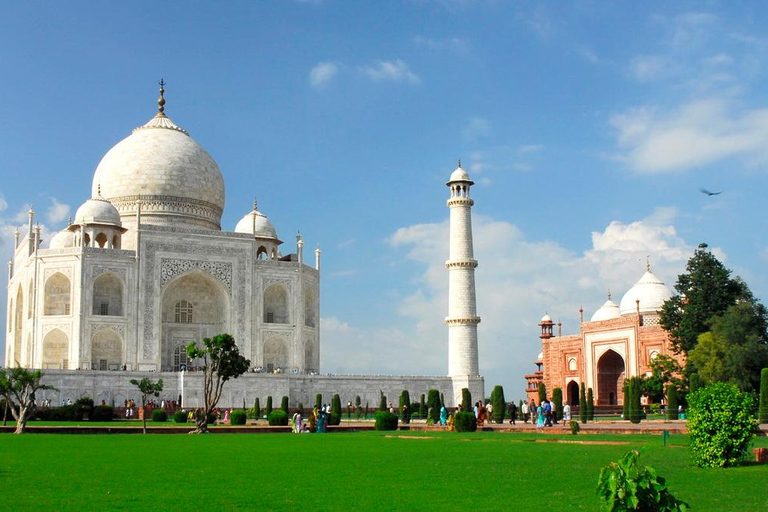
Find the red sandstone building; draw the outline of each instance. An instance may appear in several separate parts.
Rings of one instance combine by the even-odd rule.
[[[659,312],[663,303],[672,295],[671,290],[651,272],[648,264],[647,271],[637,283],[625,294],[618,305],[611,300],[610,293],[604,305],[594,313],[589,321],[585,321],[581,310],[580,333],[562,336],[562,326],[559,322],[557,335],[553,334],[554,323],[547,314],[540,321],[542,352],[536,362],[538,370],[533,374],[524,376],[528,380],[527,397],[538,402],[538,385],[544,381],[549,397],[555,387],[563,389],[563,401],[574,406],[579,403],[579,389],[582,382],[593,391],[595,404],[599,406],[623,405],[622,387],[624,379],[645,374],[650,372],[649,362],[660,353],[681,359],[672,352],[667,332],[659,326]]]

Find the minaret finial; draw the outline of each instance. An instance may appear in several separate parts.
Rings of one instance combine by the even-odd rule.
[[[607,296],[608,300],[610,301],[612,296],[611,293],[610,289],[608,289]]]
[[[157,101],[158,103],[158,112],[157,117],[165,117],[164,110],[165,101],[164,96],[164,86],[166,83],[162,77],[158,83],[160,86],[159,93],[160,91],[160,96]]]
[[[646,258],[646,269],[649,273],[651,270],[650,262],[649,258],[649,254]]]
[[[72,224],[72,219],[71,214],[69,217],[68,215],[67,226],[71,226]]]
[[[461,168],[461,161],[459,158],[458,163],[458,168]]]
[[[97,197],[101,197],[101,186],[99,182],[97,185]]]
[[[255,198],[254,197],[253,208],[254,211],[258,211],[257,204],[257,199]]]

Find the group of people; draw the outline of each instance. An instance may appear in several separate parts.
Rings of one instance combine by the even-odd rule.
[[[327,428],[331,415],[331,404],[325,404],[320,407],[315,406],[307,419],[306,425],[303,421],[302,413],[297,410],[292,416],[290,421],[293,433],[308,433],[312,432],[319,433],[323,433],[327,432]]]

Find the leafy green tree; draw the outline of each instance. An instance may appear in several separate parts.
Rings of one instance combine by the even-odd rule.
[[[258,397],[255,399],[254,408],[254,419],[258,420],[261,416],[261,412],[260,401]]]
[[[700,377],[698,373],[694,372],[689,376],[689,380],[688,393],[692,393],[702,387],[702,383]]]
[[[471,394],[470,390],[467,388],[462,388],[461,393],[462,397],[461,410],[467,412],[473,412],[473,406]]]
[[[586,387],[584,382],[582,382],[580,388],[580,398],[579,405],[580,421],[585,424],[588,422],[588,410],[586,398]]]
[[[491,401],[493,408],[493,421],[498,424],[503,424],[506,410],[506,402],[503,388],[500,384],[494,387],[491,396]]]
[[[356,418],[359,420],[361,416],[362,412],[362,408],[361,406],[362,404],[360,395],[356,395],[355,400],[355,404]]]
[[[388,410],[387,405],[387,399],[383,392],[383,391],[380,390],[380,397],[379,410],[382,411],[386,411]]]
[[[553,401],[555,405],[555,422],[562,420],[563,399],[563,395],[562,388],[556,387],[553,390]]]
[[[272,397],[271,395],[267,397],[267,400],[265,409],[265,413],[268,418],[273,411],[273,402]]]
[[[419,407],[419,416],[422,420],[426,418],[427,412],[425,394],[421,394],[420,398]]]
[[[701,467],[723,467],[736,465],[744,456],[758,426],[753,414],[754,400],[751,394],[740,391],[736,385],[719,382],[715,382],[692,393],[688,398],[687,421],[691,452],[695,463]]]
[[[761,378],[758,418],[759,423],[763,424],[768,423],[768,368],[763,368],[761,372]]]
[[[233,337],[229,334],[220,334],[210,338],[204,338],[203,347],[199,348],[194,342],[187,345],[187,354],[190,359],[202,360],[203,378],[203,393],[204,403],[203,410],[196,415],[196,433],[207,433],[208,416],[216,406],[221,396],[224,383],[230,379],[238,377],[247,371],[250,365],[250,361],[241,355]]]
[[[412,414],[411,407],[410,396],[408,390],[403,390],[400,396],[399,403],[399,407],[402,420],[402,423],[406,424],[410,424],[411,414]]]
[[[587,391],[587,403],[586,401],[588,419],[591,421],[594,421],[594,405],[593,390],[590,386]]]
[[[329,422],[330,425],[339,425],[341,422],[342,413],[342,409],[340,397],[338,394],[334,394],[332,398],[331,405],[331,414]]]
[[[130,383],[137,387],[141,395],[142,418],[143,422],[143,434],[146,434],[146,398],[151,395],[158,397],[163,389],[163,380],[159,379],[156,383],[146,377],[139,380],[131,378]]]
[[[544,382],[540,382],[538,386],[538,392],[539,404],[540,404],[545,400],[547,399],[547,391],[546,386]]]
[[[669,384],[667,387],[667,420],[676,420],[679,418],[678,409],[678,400],[677,389],[674,384]]]
[[[686,354],[696,346],[699,335],[708,331],[708,322],[711,318],[722,314],[739,300],[752,300],[752,295],[744,282],[737,278],[732,278],[731,273],[707,248],[707,244],[700,244],[686,266],[686,272],[678,276],[675,288],[677,294],[665,302],[660,313],[660,322],[663,328],[669,332],[671,342],[676,352]]]
[[[282,410],[287,414],[289,414],[289,399],[287,396],[283,396],[281,400],[281,410]]]
[[[630,398],[629,409],[629,420],[633,423],[640,423],[642,415],[641,401],[642,389],[641,377],[631,377],[629,381]]]
[[[29,370],[18,367],[0,369],[0,395],[4,398],[6,407],[10,407],[11,412],[16,422],[15,434],[21,434],[25,432],[27,422],[36,409],[35,400],[35,392],[42,390],[55,390],[53,386],[42,384],[43,373],[39,370]]]
[[[434,424],[437,424],[439,421],[441,405],[440,398],[440,394],[438,390],[434,389],[430,389],[428,392],[427,397],[428,419],[431,419]]]
[[[660,354],[654,358],[648,363],[652,373],[643,380],[643,394],[648,397],[651,403],[659,403],[663,397],[667,384],[672,383],[681,391],[684,387],[684,382],[682,376],[683,369],[677,359],[668,355]]]
[[[622,417],[625,421],[629,419],[629,407],[631,399],[631,394],[629,386],[629,380],[625,379],[622,385],[623,398],[622,409]]]
[[[742,391],[757,391],[759,387],[761,368],[768,366],[768,331],[766,331],[766,311],[762,305],[747,301],[743,301],[727,308],[723,314],[712,318],[708,323],[710,330],[698,336],[698,345],[689,352],[688,359],[697,369],[704,381],[709,382],[721,381],[735,383]]]
[[[316,406],[318,410],[322,408],[323,404],[322,398],[322,394],[321,393],[317,393],[316,396],[316,402],[315,406]]]

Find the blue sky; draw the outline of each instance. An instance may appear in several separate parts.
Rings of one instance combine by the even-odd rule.
[[[447,270],[447,179],[460,158],[474,180],[475,220],[481,369],[489,386],[503,384],[509,399],[523,395],[524,379],[540,349],[537,321],[546,312],[563,322],[564,333],[576,332],[580,305],[588,318],[604,301],[608,288],[617,300],[642,275],[648,254],[655,273],[671,285],[698,243],[705,242],[764,299],[767,292],[768,235],[763,221],[768,161],[768,127],[766,6],[761,2],[513,2],[469,0],[361,2],[283,0],[268,2],[5,3],[0,9],[0,253],[9,260],[14,228],[24,226],[28,204],[33,203],[46,233],[55,232],[89,195],[92,174],[104,153],[155,113],[158,78],[166,78],[166,113],[211,153],[221,168],[228,188],[223,227],[230,231],[256,198],[291,252],[298,229],[310,248],[319,243],[323,251],[321,371],[345,373],[444,374],[447,370]],[[700,188],[724,193],[705,197]]]

